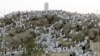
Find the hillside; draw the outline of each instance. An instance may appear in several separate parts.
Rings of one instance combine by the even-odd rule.
[[[85,46],[87,51],[88,51],[90,47],[89,46],[89,41],[92,40],[93,42],[97,42],[99,37],[100,40],[100,15],[92,14],[83,14],[68,12],[60,10],[52,10],[48,11],[38,11],[22,12],[15,12],[5,15],[3,19],[2,17],[0,20],[0,36],[1,36],[0,40],[1,44],[2,42],[3,37],[5,37],[6,43],[6,47],[8,50],[8,52],[11,46],[14,47],[13,50],[14,51],[19,48],[20,45],[22,49],[23,48],[22,46],[23,42],[27,41],[29,39],[34,39],[34,41],[32,40],[34,43],[38,45],[38,47],[44,48],[43,49],[44,51],[48,53],[49,52],[59,52],[67,50],[68,49],[63,49],[67,47],[70,51],[68,52],[72,52],[73,48],[76,50],[78,50],[74,48],[76,47],[81,47]],[[81,55],[82,54],[78,53],[79,52],[81,51],[76,51],[78,52],[77,53]],[[74,47],[71,49],[69,48]],[[78,49],[82,50],[80,48]],[[58,51],[57,49],[58,47]],[[84,55],[83,53],[82,55]]]

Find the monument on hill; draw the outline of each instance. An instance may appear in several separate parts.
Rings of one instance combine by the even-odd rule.
[[[44,10],[47,11],[48,11],[49,7],[49,5],[46,1],[44,5]]]

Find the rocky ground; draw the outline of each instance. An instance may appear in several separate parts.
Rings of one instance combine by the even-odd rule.
[[[33,38],[35,39],[35,43],[39,45],[40,48],[41,46],[46,53],[51,52],[60,52],[69,51],[70,53],[74,53],[77,55],[75,56],[82,55],[92,55],[92,51],[91,53],[90,48],[89,41],[91,40],[95,42],[98,41],[98,36],[100,40],[100,15],[94,14],[85,14],[73,13],[60,10],[51,10],[49,11],[38,11],[22,12],[14,12],[6,15],[2,18],[0,20],[0,39],[1,45],[4,44],[2,40],[4,36],[6,41],[5,42],[6,48],[9,52],[10,51],[10,47],[12,46],[14,50],[13,50],[14,52],[16,48],[17,49],[21,46],[22,48],[22,42],[27,41],[28,38]],[[2,45],[1,48],[3,48]],[[84,51],[85,49],[85,53]]]

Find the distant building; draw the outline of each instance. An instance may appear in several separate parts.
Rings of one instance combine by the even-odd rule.
[[[67,52],[55,52],[53,53],[48,53],[48,55],[46,56],[69,56],[71,55]]]
[[[98,56],[100,56],[100,42],[96,42],[90,41],[90,49],[94,52],[96,52],[94,54]]]
[[[49,3],[48,5],[47,1],[44,5],[44,10],[47,11],[48,11],[49,7]]]
[[[68,52],[51,52],[53,53],[48,53],[41,55],[44,56],[70,56],[70,53]]]

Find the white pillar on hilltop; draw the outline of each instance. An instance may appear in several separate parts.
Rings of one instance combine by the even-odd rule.
[[[44,5],[44,10],[47,11],[48,11],[49,7],[49,5],[46,1]]]

